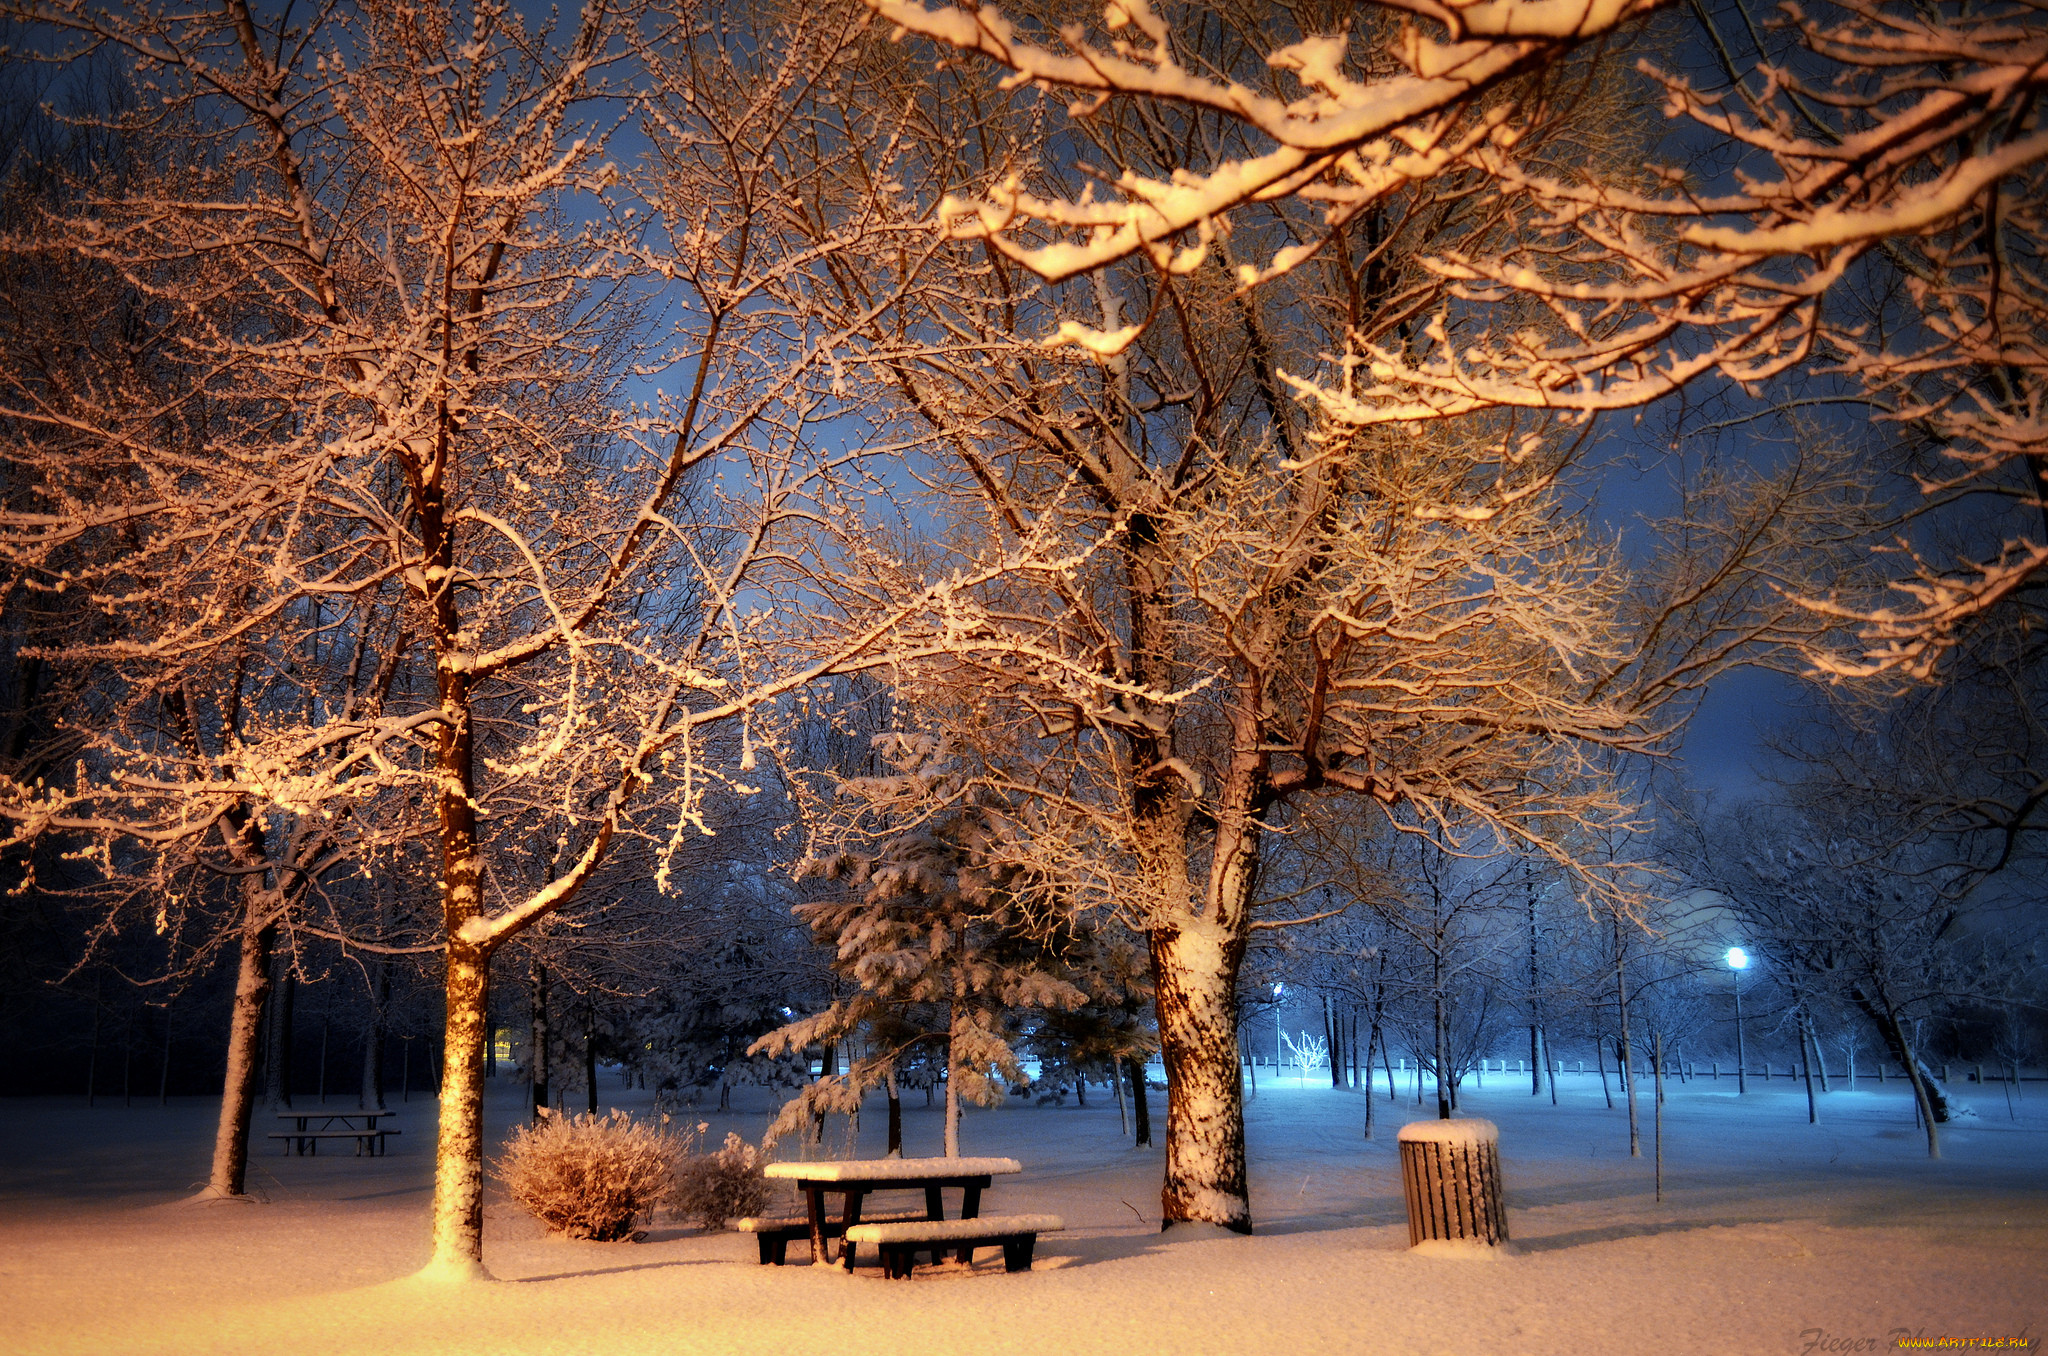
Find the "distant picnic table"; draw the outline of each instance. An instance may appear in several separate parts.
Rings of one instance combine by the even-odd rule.
[[[386,1137],[403,1133],[394,1127],[379,1127],[377,1121],[397,1115],[392,1111],[332,1110],[321,1108],[304,1110],[294,1109],[277,1113],[278,1120],[293,1122],[292,1128],[267,1136],[282,1141],[285,1153],[316,1154],[320,1139],[354,1139],[357,1157],[367,1153],[373,1156],[386,1151]]]
[[[813,1261],[820,1264],[833,1262],[827,1236],[859,1226],[862,1203],[869,1193],[890,1190],[923,1190],[928,1221],[944,1220],[943,1190],[957,1187],[963,1191],[961,1220],[974,1220],[979,1213],[981,1195],[995,1176],[1021,1173],[1021,1164],[1010,1158],[942,1158],[902,1158],[766,1164],[764,1176],[793,1181],[805,1197]],[[844,1197],[843,1219],[828,1230],[825,1198],[830,1193]],[[851,1270],[852,1251],[842,1244],[841,1259]]]

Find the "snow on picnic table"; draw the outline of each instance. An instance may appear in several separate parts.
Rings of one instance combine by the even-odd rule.
[[[878,1268],[758,1267],[753,1237],[655,1221],[644,1244],[598,1244],[549,1238],[492,1184],[486,1199],[486,1263],[503,1284],[440,1288],[402,1279],[426,1260],[432,1104],[415,1098],[397,1118],[410,1133],[387,1158],[256,1156],[250,1178],[266,1205],[177,1205],[204,1174],[214,1108],[195,1099],[165,1108],[14,1098],[0,1117],[0,1353],[161,1353],[305,1350],[333,1356],[769,1353],[789,1349],[906,1355],[1008,1352],[1042,1337],[1062,1353],[1373,1353],[1377,1356],[1692,1353],[1795,1356],[1835,1340],[1891,1350],[1893,1337],[2048,1334],[2048,1100],[2029,1091],[2010,1122],[2000,1104],[1947,1133],[1944,1161],[1927,1161],[1901,1087],[1824,1096],[1820,1127],[1806,1125],[1803,1090],[1734,1092],[1730,1081],[1672,1087],[1665,1112],[1666,1202],[1653,1202],[1651,1160],[1628,1158],[1625,1111],[1606,1109],[1592,1077],[1561,1083],[1562,1107],[1491,1080],[1464,1107],[1497,1123],[1517,1255],[1480,1267],[1409,1252],[1393,1128],[1422,1109],[1378,1098],[1379,1138],[1362,1140],[1360,1094],[1263,1083],[1248,1115],[1255,1236],[1158,1227],[1159,1150],[1131,1150],[1113,1105],[970,1112],[963,1129],[970,1145],[1025,1165],[986,1194],[989,1213],[1057,1212],[1070,1227],[1041,1241],[1032,1273],[1005,1275],[999,1258],[921,1270],[911,1282],[884,1282]],[[487,1104],[491,1144],[524,1116],[523,1086],[496,1083]],[[851,1145],[837,1116],[819,1153],[878,1152],[885,1118],[874,1114]],[[714,1144],[728,1127],[757,1136],[770,1111],[766,1100],[728,1115],[700,1112]],[[912,1152],[939,1146],[942,1111],[906,1107],[905,1137]]]
[[[895,1158],[772,1163],[765,1166],[764,1174],[770,1178],[823,1181],[918,1180],[938,1176],[1008,1175],[1022,1173],[1022,1166],[1015,1158],[1001,1157]]]

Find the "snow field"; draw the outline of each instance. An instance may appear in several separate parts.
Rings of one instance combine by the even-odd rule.
[[[426,1260],[431,1104],[415,1098],[389,1158],[257,1156],[250,1178],[266,1205],[176,1203],[204,1174],[214,1106],[203,1102],[129,1108],[18,1100],[0,1120],[0,1352],[620,1353],[881,1352],[1235,1352],[1798,1353],[1814,1340],[2043,1333],[2048,1317],[2048,1097],[2031,1090],[2012,1121],[2001,1102],[1948,1133],[1943,1162],[1927,1162],[1901,1086],[1829,1094],[1820,1127],[1806,1125],[1803,1091],[1770,1089],[1737,1099],[1728,1080],[1672,1087],[1666,1111],[1666,1202],[1653,1202],[1649,1103],[1643,1095],[1644,1159],[1628,1159],[1625,1111],[1604,1109],[1596,1079],[1564,1079],[1557,1109],[1509,1083],[1466,1094],[1461,1113],[1498,1124],[1516,1254],[1484,1267],[1408,1252],[1394,1128],[1427,1110],[1378,1095],[1376,1141],[1361,1140],[1362,1095],[1266,1080],[1248,1113],[1256,1236],[1156,1228],[1160,1151],[1129,1149],[1108,1094],[1085,1109],[1012,1106],[969,1113],[963,1132],[969,1152],[1018,1158],[1025,1171],[991,1187],[986,1213],[1058,1213],[1069,1230],[1043,1238],[1033,1274],[1007,1276],[993,1250],[972,1269],[922,1269],[911,1283],[800,1265],[759,1268],[751,1236],[656,1221],[644,1244],[590,1244],[550,1238],[490,1184],[485,1262],[503,1284],[441,1287],[403,1278]],[[756,1136],[771,1108],[741,1099],[735,1114],[684,1113],[684,1119]],[[906,1104],[906,1151],[936,1153],[942,1112]],[[521,1113],[523,1087],[499,1083],[487,1099],[494,1145]],[[878,1157],[886,1120],[878,1100],[865,1116],[858,1151]],[[822,1157],[848,1154],[843,1120],[834,1117]]]

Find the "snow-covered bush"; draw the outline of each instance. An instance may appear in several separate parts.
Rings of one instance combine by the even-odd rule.
[[[496,1168],[514,1198],[556,1233],[599,1241],[615,1241],[631,1237],[635,1221],[658,1206],[673,1191],[681,1146],[675,1137],[659,1125],[634,1120],[616,1109],[608,1116],[551,1116],[534,1125],[516,1130]]]
[[[762,1153],[735,1132],[728,1132],[722,1147],[714,1153],[685,1158],[676,1170],[673,1201],[673,1212],[707,1229],[721,1229],[729,1219],[759,1214],[768,1196],[768,1185],[762,1173]]]

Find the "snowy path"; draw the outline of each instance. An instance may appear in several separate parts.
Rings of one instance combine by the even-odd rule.
[[[486,1262],[506,1284],[448,1293],[396,1281],[425,1259],[429,1102],[401,1107],[405,1134],[386,1159],[257,1157],[250,1179],[268,1204],[185,1206],[173,1200],[203,1174],[212,1108],[200,1102],[131,1108],[11,1101],[0,1133],[0,1352],[165,1353],[299,1349],[341,1353],[892,1351],[1202,1352],[1803,1353],[1812,1340],[1876,1338],[1884,1351],[1897,1328],[1936,1337],[2048,1333],[2048,1097],[2034,1091],[2013,1123],[2000,1097],[1947,1137],[1945,1161],[1928,1163],[1901,1088],[1830,1094],[1815,1128],[1791,1086],[1754,1089],[1739,1105],[1728,1082],[1673,1089],[1667,1112],[1667,1201],[1652,1201],[1650,1160],[1628,1160],[1625,1113],[1604,1109],[1596,1080],[1571,1079],[1558,1109],[1495,1077],[1464,1109],[1499,1122],[1517,1256],[1489,1265],[1408,1257],[1392,1129],[1417,1109],[1378,1102],[1379,1139],[1360,1140],[1361,1097],[1323,1087],[1264,1086],[1250,1113],[1256,1237],[1157,1234],[1158,1152],[1125,1149],[1114,1104],[972,1113],[963,1132],[969,1153],[1016,1156],[1026,1172],[991,1189],[989,1210],[1059,1213],[1070,1232],[1045,1240],[1033,1274],[1007,1277],[991,1253],[970,1273],[941,1268],[907,1283],[802,1266],[757,1268],[751,1238],[658,1224],[642,1245],[554,1241],[492,1190]],[[908,1151],[936,1152],[940,1113],[906,1106]],[[714,1144],[728,1125],[756,1135],[767,1116],[762,1108],[709,1120]],[[518,1114],[519,1087],[493,1089],[493,1134]],[[880,1107],[866,1117],[860,1152],[879,1154]]]

